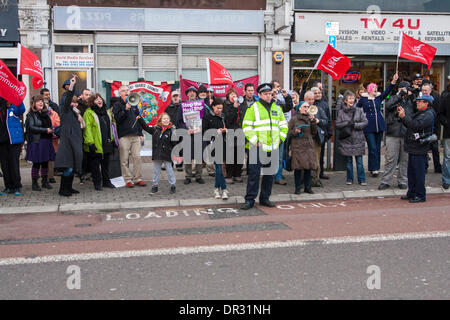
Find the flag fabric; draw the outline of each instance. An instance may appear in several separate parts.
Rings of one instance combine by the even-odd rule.
[[[329,44],[326,49],[319,58],[314,68],[315,69],[321,70],[331,75],[333,80],[337,80],[343,77],[351,65],[350,59],[335,49]]]
[[[208,80],[208,84],[215,85],[219,85],[228,84],[233,85],[233,81],[231,76],[229,72],[227,71],[225,67],[224,67],[218,63],[208,58],[206,58],[207,72]]]
[[[420,41],[413,38],[409,36],[402,32],[402,36],[399,45],[399,49],[398,56],[406,59],[422,63],[427,65],[429,70],[437,50],[436,48],[432,46]]]
[[[18,106],[22,103],[25,98],[26,94],[26,86],[20,81],[15,77],[6,65],[1,59],[0,61],[0,96],[12,104]]]
[[[33,89],[39,89],[43,84],[43,75],[41,63],[36,55],[28,49],[24,47],[19,43],[18,48],[19,53],[18,56],[18,70],[19,70],[18,74],[25,74],[30,75],[33,77],[32,81]]]
[[[182,100],[188,100],[187,96],[186,96],[185,92],[189,87],[193,86],[198,89],[200,85],[204,85],[207,88],[212,88],[214,91],[214,97],[226,97],[226,93],[230,88],[234,88],[239,96],[244,96],[245,92],[244,91],[246,83],[252,83],[254,86],[254,88],[257,88],[259,81],[259,76],[257,75],[240,80],[234,81],[232,85],[228,84],[214,85],[210,85],[206,83],[194,81],[194,80],[185,79],[180,75],[180,92]]]

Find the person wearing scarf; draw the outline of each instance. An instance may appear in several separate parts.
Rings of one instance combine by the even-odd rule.
[[[91,172],[95,190],[101,191],[103,187],[110,188],[115,188],[113,184],[110,182],[109,171],[109,162],[110,156],[113,152],[114,144],[114,139],[112,127],[112,115],[106,108],[106,103],[100,94],[96,93],[91,96],[88,102],[89,107],[86,110],[83,117],[85,123],[85,127],[83,135],[84,141],[83,148],[87,155],[88,166]]]

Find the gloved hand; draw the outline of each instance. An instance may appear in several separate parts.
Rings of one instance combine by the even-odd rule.
[[[96,148],[94,144],[90,144],[92,145],[89,145],[89,151],[90,153],[95,154],[97,149]]]
[[[354,128],[355,125],[354,121],[349,121],[348,125],[350,128]]]

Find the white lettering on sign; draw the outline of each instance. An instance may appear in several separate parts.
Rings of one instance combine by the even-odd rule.
[[[6,36],[7,29],[0,29],[1,35],[2,37]]]
[[[315,13],[296,13],[296,22],[295,26],[296,30],[295,42],[315,42],[320,41],[327,42],[329,34],[332,29],[331,20],[335,23],[339,23],[339,27],[336,41],[356,43],[372,42],[397,43],[402,32],[421,41],[436,43],[450,42],[450,21],[446,15],[435,15],[431,16],[423,15],[412,15],[382,14],[380,10],[370,10],[365,14],[337,14]],[[323,25],[328,23],[329,27],[323,28]]]
[[[158,213],[151,211],[147,213],[135,213],[135,212],[123,214],[105,214],[105,221],[115,221],[144,220],[156,218],[174,218],[179,216],[183,216],[187,217],[194,216],[217,215],[224,214],[238,214],[240,209],[232,208],[195,208],[197,209],[170,210],[162,211]]]
[[[342,202],[336,202],[316,203],[307,203],[287,204],[277,205],[277,208],[283,210],[292,210],[296,208],[306,209],[311,208],[331,208],[342,207],[346,207],[346,205],[345,201],[340,201]]]

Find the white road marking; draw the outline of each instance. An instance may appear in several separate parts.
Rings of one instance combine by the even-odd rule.
[[[435,232],[392,234],[387,234],[363,236],[354,236],[330,238],[282,241],[264,242],[237,244],[189,247],[127,251],[119,251],[92,253],[45,256],[33,258],[10,258],[0,259],[0,266],[27,264],[52,263],[57,262],[80,261],[103,259],[155,256],[173,255],[220,252],[280,248],[306,246],[320,242],[327,245],[336,244],[343,244],[360,243],[384,241],[392,241],[422,239],[450,237],[450,231]]]

